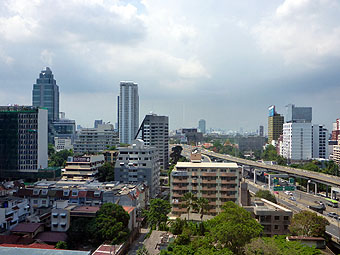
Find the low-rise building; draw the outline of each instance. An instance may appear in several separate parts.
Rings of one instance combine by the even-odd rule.
[[[65,232],[69,229],[70,225],[70,211],[72,207],[68,205],[68,201],[66,200],[62,200],[60,201],[56,201],[55,206],[52,210],[51,215],[51,231],[60,232]]]
[[[202,162],[196,159],[201,158],[200,153],[197,152],[192,158],[192,162],[178,162],[175,167],[175,169],[171,172],[170,193],[170,200],[172,204],[172,214],[179,215],[187,212],[187,208],[182,208],[183,201],[182,201],[184,194],[190,192],[199,198],[200,197],[208,199],[210,207],[209,214],[216,215],[221,212],[221,207],[225,202],[230,201],[237,203],[239,202],[239,193],[241,173],[241,168],[235,163],[210,163]]]
[[[1,232],[12,229],[14,227],[20,222],[23,222],[30,213],[30,208],[28,199],[18,198],[20,197],[7,196],[9,197],[1,197],[0,200],[0,232]]]
[[[55,151],[60,152],[58,151],[65,150],[69,150],[73,149],[72,140],[71,138],[66,138],[54,137]]]

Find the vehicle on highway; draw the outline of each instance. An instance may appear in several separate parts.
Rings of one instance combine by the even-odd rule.
[[[323,214],[324,210],[326,209],[325,206],[317,205],[311,205],[309,206],[308,207],[308,208],[317,212]]]
[[[292,196],[288,198],[291,199],[289,200],[296,201],[296,198],[293,196]]]
[[[338,208],[338,202],[339,201],[328,198],[325,198],[326,202],[326,205],[330,206],[334,208]]]
[[[293,193],[289,191],[287,191],[284,192],[286,195],[293,196]]]
[[[339,217],[340,216],[336,213],[334,212],[331,212],[327,213],[327,217],[328,216],[332,218],[338,219]]]

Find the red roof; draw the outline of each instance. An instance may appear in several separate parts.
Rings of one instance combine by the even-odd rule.
[[[96,213],[100,208],[99,206],[79,206],[75,208],[71,211],[74,212],[92,212]]]
[[[33,239],[29,237],[25,237],[17,235],[0,235],[0,244],[29,244],[34,242],[34,240]]]
[[[45,224],[39,223],[20,223],[14,227],[11,231],[12,232],[22,232],[33,233],[40,227],[44,225]]]
[[[36,239],[38,239],[44,242],[51,243],[57,243],[59,241],[66,241],[67,237],[67,234],[63,232],[57,232],[45,231],[47,232],[42,232],[38,234],[35,238]]]
[[[18,244],[0,244],[0,246],[5,247],[10,247],[23,248],[27,248],[44,249],[54,249],[56,248],[52,245],[43,244],[37,243],[33,243],[28,245]]]
[[[130,214],[130,212],[132,212],[135,208],[136,207],[124,206],[123,205],[123,209]]]

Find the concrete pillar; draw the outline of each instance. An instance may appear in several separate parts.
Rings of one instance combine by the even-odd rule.
[[[307,180],[307,193],[309,193],[309,182]]]
[[[329,198],[329,187],[330,186],[326,185],[326,197]]]
[[[271,185],[271,175],[267,175],[269,176],[268,181],[268,187],[270,191]]]
[[[317,182],[315,182],[315,196],[317,193]]]
[[[255,168],[253,169],[254,175],[254,184],[256,184],[256,172]]]

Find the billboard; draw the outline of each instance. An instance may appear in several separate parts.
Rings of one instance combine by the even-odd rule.
[[[275,106],[271,106],[268,108],[269,112],[269,117],[271,117],[275,115]]]

